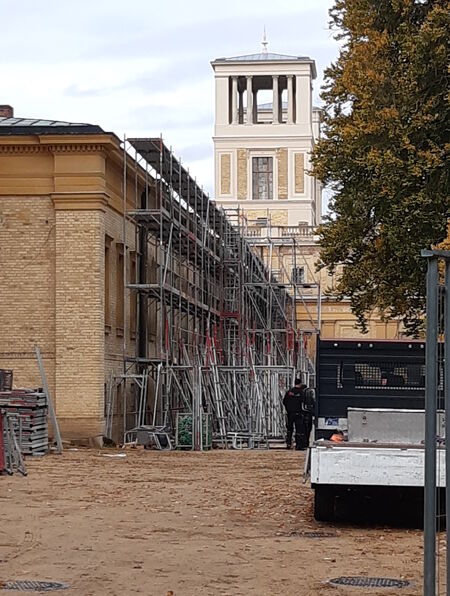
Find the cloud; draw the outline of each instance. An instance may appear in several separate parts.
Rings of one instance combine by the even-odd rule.
[[[210,158],[213,148],[212,142],[207,143],[203,142],[199,143],[180,148],[180,154],[183,158],[183,162],[194,162],[199,161]]]
[[[307,55],[316,60],[318,73],[314,95],[316,104],[323,70],[336,56],[338,47],[327,28],[328,10],[333,0],[249,0],[227,0],[226,4],[203,0],[172,0],[170,6],[147,0],[128,0],[126,4],[118,0],[78,0],[75,4],[56,0],[16,0],[8,5],[8,27],[4,27],[0,39],[0,77],[3,93],[0,101],[14,105],[18,116],[58,119],[76,122],[91,122],[120,136],[157,136],[162,133],[165,140],[208,188],[212,189],[214,173],[212,136],[214,120],[214,74],[209,62],[219,57],[260,52],[263,25],[268,29],[269,51],[298,55]]]

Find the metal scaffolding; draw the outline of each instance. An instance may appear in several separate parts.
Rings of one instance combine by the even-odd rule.
[[[123,216],[135,224],[137,256],[134,279],[126,279],[124,287],[131,289],[136,321],[135,354],[128,353],[124,341],[124,371],[119,379],[110,383],[122,384],[123,414],[123,432],[125,440],[134,440],[142,430],[167,438],[165,445],[171,446],[182,416],[189,415],[193,449],[202,449],[209,442],[205,428],[211,420],[212,439],[223,447],[261,447],[284,435],[284,413],[281,399],[299,371],[303,372],[307,381],[310,369],[305,352],[302,333],[297,324],[298,287],[272,272],[272,259],[267,260],[248,240],[246,219],[238,209],[224,211],[211,200],[160,138],[137,138],[124,141],[125,161],[133,156],[135,172],[135,208]]]

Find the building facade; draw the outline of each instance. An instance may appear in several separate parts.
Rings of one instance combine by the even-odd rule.
[[[319,249],[315,229],[321,222],[322,185],[310,174],[312,149],[320,136],[320,109],[313,106],[312,97],[313,82],[316,77],[315,61],[308,57],[269,53],[267,49],[267,42],[263,40],[263,51],[256,54],[217,59],[212,62],[215,79],[215,123],[214,132],[215,196],[218,203],[226,210],[238,209],[245,223],[247,237],[281,283],[289,286],[296,297],[299,325],[308,333],[320,333],[324,337],[358,337],[362,335],[357,326],[348,301],[339,302],[323,297],[335,281],[326,270],[316,271]],[[377,313],[370,316],[368,337],[387,339],[398,337],[400,332],[398,321],[384,321]]]
[[[164,425],[174,430],[179,413],[190,413],[198,402],[197,387],[202,386],[207,411],[215,415],[214,431],[226,442],[228,430],[248,427],[250,433],[280,434],[283,418],[277,394],[272,391],[280,379],[292,376],[290,367],[302,356],[290,338],[295,310],[291,295],[281,288],[266,283],[268,274],[262,261],[251,251],[241,232],[208,197],[161,139],[128,139],[123,145],[115,135],[94,125],[16,118],[8,105],[0,108],[0,355],[0,368],[14,369],[14,387],[36,387],[42,385],[33,346],[41,350],[62,438],[131,440],[129,431],[143,424]],[[274,363],[277,382],[266,384],[262,373],[258,398],[261,413],[270,407],[275,414],[269,426],[261,415],[256,422],[243,406],[255,385],[254,365]],[[238,368],[239,386],[230,393],[230,366]],[[192,381],[198,373],[203,375],[200,385]],[[219,381],[219,364],[226,367]]]
[[[320,223],[321,207],[321,187],[317,180],[307,173],[310,167],[310,153],[319,134],[319,111],[312,106],[312,82],[316,76],[315,62],[309,58],[269,53],[265,47],[262,53],[228,58],[219,58],[212,62],[215,78],[215,126],[214,130],[215,198],[224,208],[238,206],[245,212],[248,219],[254,221],[270,220],[272,225],[293,226],[315,226]]]
[[[1,106],[0,111],[0,305],[0,368],[14,369],[14,386],[40,387],[41,380],[34,352],[35,344],[40,348],[62,435],[66,438],[102,437],[104,430],[105,390],[108,377],[122,372],[124,341],[128,351],[133,349],[133,303],[124,287],[123,266],[131,274],[136,258],[134,227],[127,222],[124,246],[123,221],[124,159],[119,140],[113,133],[106,133],[98,126],[32,119],[15,118],[11,106]],[[128,209],[134,205],[135,172],[130,167],[127,175]]]

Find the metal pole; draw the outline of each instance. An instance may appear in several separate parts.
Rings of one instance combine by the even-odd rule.
[[[202,434],[201,397],[202,393],[201,386],[201,374],[202,376],[201,366],[194,363],[193,368],[193,389],[192,396],[193,400],[192,407],[192,447],[194,451],[200,451],[203,449],[202,440]]]
[[[444,310],[445,314],[444,325],[444,356],[445,354],[444,369],[445,403],[445,417],[446,439],[445,444],[446,468],[446,511],[447,519],[450,513],[450,440],[447,439],[450,427],[450,258],[445,258],[445,295]],[[447,548],[446,553],[446,593],[450,596],[450,533],[447,520],[446,543]]]
[[[123,393],[122,397],[123,401],[123,427],[124,443],[127,429],[127,399],[126,390],[127,392],[126,375],[127,370],[126,355],[127,328],[126,321],[126,262],[127,258],[126,247],[126,223],[127,201],[127,167],[126,136],[124,133],[123,144],[123,213],[122,230],[123,252],[123,264],[122,275],[123,279],[122,283],[123,287],[123,295],[122,314],[123,320],[122,324],[123,328],[123,340],[122,344],[123,362]]]
[[[57,453],[61,454],[63,450],[63,446],[61,437],[52,400],[50,394],[48,386],[47,379],[41,355],[39,347],[36,344],[34,347],[37,360],[40,371],[43,388],[45,394],[47,399],[47,405],[55,436],[55,439],[57,447]]]
[[[436,574],[436,500],[435,496],[436,486],[436,430],[437,350],[438,337],[437,333],[438,319],[438,261],[436,257],[429,257],[428,261],[427,280],[427,298],[426,315],[427,319],[426,350],[426,376],[425,399],[425,463],[424,478],[425,482],[424,491],[424,596],[435,596]]]

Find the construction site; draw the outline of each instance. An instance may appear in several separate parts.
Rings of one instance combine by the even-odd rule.
[[[294,236],[257,236],[240,209],[226,210],[219,207],[208,197],[160,139],[129,139],[125,144],[126,159],[133,159],[135,171],[145,172],[145,189],[135,188],[135,207],[123,215],[134,223],[134,245],[138,247],[139,260],[132,279],[124,278],[124,322],[128,311],[127,299],[135,305],[129,311],[136,315],[134,345],[130,351],[123,343],[123,373],[111,376],[107,390],[105,437],[126,443],[137,438],[167,449],[183,446],[198,449],[210,448],[212,444],[222,447],[268,447],[271,440],[283,440],[285,431],[282,397],[299,374],[309,384],[314,385],[314,368],[307,349],[312,327],[317,334],[320,318],[320,288],[316,288],[309,332],[305,335],[297,322],[297,306],[303,297],[303,280],[291,277],[304,264],[301,241]],[[192,440],[184,444],[178,441],[179,430],[192,424]],[[127,414],[117,421],[117,395],[123,396],[124,405],[118,409]]]
[[[350,586],[370,586],[363,593],[421,595],[422,532],[399,516],[386,528],[384,506],[350,510],[351,523],[340,518],[333,522],[316,521],[308,470],[309,452],[286,451],[283,397],[298,375],[312,388],[316,385],[313,348],[320,323],[320,284],[306,283],[303,271],[308,265],[302,250],[310,240],[310,230],[301,226],[287,234],[267,220],[250,221],[239,209],[226,210],[212,202],[161,139],[125,139],[120,149],[123,161],[121,232],[113,241],[120,247],[116,261],[116,319],[120,319],[122,352],[105,378],[102,448],[91,439],[68,438],[64,427],[59,434],[58,393],[52,395],[52,369],[35,347],[34,366],[41,373],[35,390],[14,389],[13,372],[3,371],[0,404],[6,440],[0,462],[8,475],[1,477],[2,512],[9,521],[0,531],[0,589],[24,591],[60,590],[75,595],[151,594],[156,596],[193,595],[347,594]],[[438,582],[444,582],[445,534],[437,534]],[[308,325],[299,324],[298,313],[308,311]],[[105,270],[112,244],[112,239],[105,244]],[[50,369],[48,384],[44,368]]]
[[[405,340],[400,321],[373,311],[368,318],[366,337],[358,327],[348,299],[329,296],[335,275],[316,267],[319,254],[317,230],[321,222],[322,185],[312,174],[311,153],[320,136],[320,108],[313,106],[312,84],[318,73],[311,57],[269,53],[264,33],[262,53],[215,59],[214,194],[211,198],[162,136],[119,137],[97,125],[15,116],[12,105],[0,105],[0,329],[0,501],[5,521],[0,530],[0,589],[14,592],[64,590],[68,595],[241,596],[348,594],[352,587],[364,588],[362,593],[419,595],[424,577],[430,595],[445,582],[450,541],[441,530],[443,489],[445,482],[445,425],[443,404],[448,398],[448,369],[450,294],[450,254],[444,250],[423,251],[428,263],[427,339]]]

